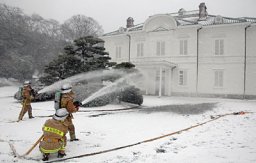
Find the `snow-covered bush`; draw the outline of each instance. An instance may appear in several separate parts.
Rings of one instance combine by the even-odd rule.
[[[112,103],[116,103],[122,101],[135,104],[141,105],[143,102],[143,97],[139,89],[134,87],[135,86],[125,86],[123,90],[117,89],[120,91],[115,91],[101,96],[94,99],[86,104],[82,105],[85,107],[92,107],[103,106]],[[93,82],[89,82],[79,83],[73,86],[73,90],[75,94],[75,100],[81,101],[81,102],[90,96],[97,91],[104,87],[104,85],[99,81],[95,81]],[[39,93],[40,94],[36,93],[44,87],[39,85],[35,86],[36,85],[32,86],[35,91],[35,96],[32,102],[44,101],[53,100],[54,98],[55,92],[51,92]],[[20,100],[22,99],[18,90],[15,94],[14,97],[15,99]]]
[[[143,102],[143,98],[142,94],[141,94],[139,89],[134,87],[135,86],[128,86],[130,87],[126,87],[123,91],[115,92],[110,93],[102,95],[103,96],[98,97],[84,105],[82,106],[86,107],[90,107],[103,106],[108,104],[111,103],[122,102],[120,101],[136,104],[141,105]]]
[[[141,105],[143,102],[143,97],[141,93],[140,89],[133,87],[135,86],[131,86],[129,87],[122,92],[121,93],[119,97],[119,100],[122,101],[131,103]]]
[[[103,106],[114,102],[117,98],[116,94],[114,93],[109,93],[111,94],[106,94],[96,98],[89,102],[83,105],[85,107],[92,107]]]

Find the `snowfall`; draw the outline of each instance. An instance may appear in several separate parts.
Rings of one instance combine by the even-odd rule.
[[[94,153],[94,155],[71,159],[62,162],[103,163],[139,163],[143,162],[150,163],[251,163],[256,162],[256,100],[246,100],[214,98],[170,97],[144,96],[144,103],[139,107],[127,103],[113,104],[102,107],[88,108],[80,108],[79,112],[73,114],[75,127],[77,136],[80,140],[76,142],[69,142],[69,134],[67,134],[66,158]],[[18,89],[17,85],[0,87],[0,103],[1,107],[0,111],[1,115],[0,124],[0,162],[41,162],[42,155],[39,150],[38,145],[26,158],[18,156],[25,154],[42,135],[42,127],[45,121],[52,117],[46,117],[54,114],[53,101],[32,103],[34,119],[29,119],[27,113],[22,121],[16,122],[22,105],[12,97]],[[251,112],[241,115],[235,115],[231,114],[241,111]],[[56,155],[52,154],[49,160],[56,160]],[[225,116],[215,118],[228,113],[232,113]],[[117,149],[124,146],[129,146],[129,147]],[[100,151],[107,151],[101,154]],[[14,157],[16,151],[17,157]],[[153,140],[158,137],[159,139]]]

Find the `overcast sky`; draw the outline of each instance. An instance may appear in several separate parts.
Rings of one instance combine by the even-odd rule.
[[[86,16],[91,17],[97,21],[103,28],[105,33],[113,31],[117,29],[122,26],[122,27],[126,27],[126,19],[129,17],[133,17],[135,24],[143,23],[149,16],[156,14],[170,13],[177,12],[181,7],[188,11],[191,10],[197,10],[200,3],[205,1],[208,13],[214,15],[219,15],[231,17],[256,17],[256,0],[0,0],[0,3],[4,3],[8,5],[18,7],[22,9],[26,14],[30,15],[34,13],[38,14],[47,19],[53,19],[57,20],[61,23],[68,19],[74,15],[81,14]]]

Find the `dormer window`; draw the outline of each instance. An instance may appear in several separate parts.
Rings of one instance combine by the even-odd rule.
[[[223,19],[222,16],[219,15],[215,17],[214,20],[214,24],[222,24],[223,23]]]
[[[186,13],[185,9],[181,8],[178,12],[179,16],[184,15],[185,11]]]
[[[123,27],[120,27],[118,31],[120,32],[118,33],[122,33],[126,31],[125,30]]]

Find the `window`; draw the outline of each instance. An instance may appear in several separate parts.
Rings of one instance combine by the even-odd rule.
[[[121,46],[116,46],[116,58],[121,58]]]
[[[216,87],[223,87],[223,73],[224,75],[223,70],[214,70],[214,80],[215,78],[214,85]]]
[[[156,55],[159,56],[161,55],[165,55],[165,42],[163,41],[158,41],[156,44]]]
[[[223,55],[224,53],[224,40],[222,39],[217,39],[219,40],[215,40],[215,55]]]
[[[187,55],[188,53],[188,41],[186,40],[180,40],[180,55]]]
[[[138,57],[143,56],[144,48],[144,44],[142,43],[138,43],[137,46],[137,55]]]
[[[179,85],[184,85],[182,86],[187,85],[187,71],[185,70],[179,70]]]

